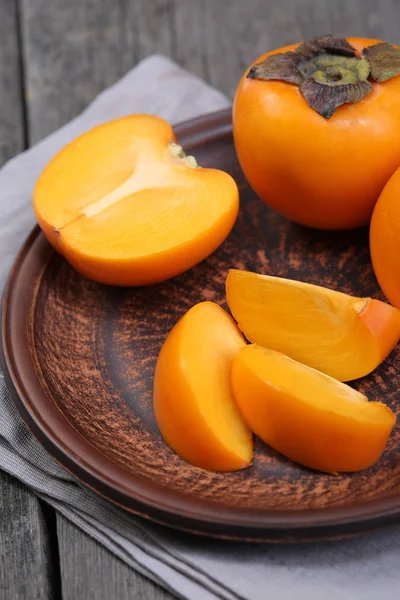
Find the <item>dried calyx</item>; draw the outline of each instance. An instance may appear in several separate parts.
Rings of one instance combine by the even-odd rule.
[[[385,42],[362,49],[361,57],[357,56],[356,51],[345,38],[328,35],[301,44],[295,50],[273,55],[252,67],[247,75],[248,78],[266,80],[279,80],[298,85],[303,96],[311,108],[326,118],[330,118],[338,107],[345,103],[355,103],[365,97],[372,89],[372,81],[381,82],[400,74],[400,50]]]

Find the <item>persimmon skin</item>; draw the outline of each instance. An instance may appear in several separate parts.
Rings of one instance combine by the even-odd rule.
[[[382,454],[395,422],[396,417],[388,407],[378,402],[369,402],[366,397],[345,385],[317,371],[290,359],[283,354],[253,345],[242,348],[234,359],[232,369],[232,387],[239,409],[249,427],[269,445],[289,458],[305,466],[321,471],[331,473],[360,471],[374,464]]]
[[[348,103],[339,107],[330,119],[326,119],[310,108],[302,96],[297,85],[279,81],[264,81],[247,78],[248,68],[238,84],[233,109],[233,129],[235,146],[240,164],[251,186],[264,202],[279,213],[298,223],[320,229],[349,229],[369,223],[374,206],[384,186],[398,166],[400,151],[400,138],[398,134],[400,126],[400,75],[381,83],[373,82],[373,89],[363,100],[354,104]],[[360,53],[363,48],[380,42],[380,40],[348,37],[348,42]],[[296,49],[298,43],[263,54],[250,67],[271,55]]]
[[[370,229],[370,249],[373,268],[379,284],[387,299],[396,307],[400,309],[400,200],[400,167],[392,176],[383,190],[374,209]]]
[[[139,286],[157,283],[175,276],[194,266],[210,255],[225,239],[234,225],[239,210],[239,197],[236,183],[230,175],[222,171],[209,168],[196,168],[178,153],[174,153],[175,138],[171,125],[161,118],[149,115],[131,115],[98,126],[77,138],[58,153],[48,164],[39,178],[34,191],[34,207],[38,222],[49,242],[81,274],[100,283],[123,286]]]

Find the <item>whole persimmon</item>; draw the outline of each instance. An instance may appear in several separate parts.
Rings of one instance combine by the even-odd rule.
[[[400,200],[400,167],[395,172],[384,188],[376,204],[372,217],[370,231],[370,247],[372,263],[376,277],[387,299],[396,307],[400,309]]]
[[[267,205],[294,221],[317,229],[347,229],[367,224],[371,217],[374,206],[384,186],[400,163],[400,49],[390,44],[371,39],[325,36],[310,41],[281,48],[263,55],[245,72],[237,88],[233,111],[233,128],[236,150],[242,168],[251,186]]]

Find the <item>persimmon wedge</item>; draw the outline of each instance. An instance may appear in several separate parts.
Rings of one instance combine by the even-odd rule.
[[[331,473],[360,471],[374,464],[381,456],[395,422],[395,416],[387,406],[378,402],[368,402],[367,398],[347,385],[289,358],[281,353],[254,345],[250,345],[241,349],[234,359],[232,369],[232,388],[240,411],[249,427],[270,446],[292,460],[310,468]]]
[[[219,306],[210,302],[203,302],[196,305],[187,312],[170,332],[160,352],[155,371],[154,386],[154,406],[156,421],[165,440],[182,458],[196,466],[213,471],[235,471],[249,466],[251,462],[253,445],[251,432],[242,419],[232,395],[230,378],[233,357],[246,344],[233,319]]]
[[[232,228],[238,212],[238,189],[232,177],[225,172],[199,167],[193,157],[186,156],[176,142],[172,127],[163,119],[148,115],[133,115],[98,126],[75,140],[54,157],[40,176],[34,191],[34,207],[39,224],[50,242],[80,273],[92,279],[108,284],[135,286],[155,283],[179,274],[204,259],[220,245]]]
[[[341,381],[347,381],[362,377],[374,370],[388,355],[400,339],[400,311],[386,303],[370,298],[358,298],[326,288],[297,281],[233,269],[228,276],[226,284],[227,299],[230,309],[240,328],[249,341],[281,352],[300,362],[323,372]]]

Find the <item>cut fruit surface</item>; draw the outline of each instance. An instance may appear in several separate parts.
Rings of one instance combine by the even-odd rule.
[[[305,466],[330,473],[359,471],[370,466],[378,460],[384,449],[395,422],[395,416],[386,405],[376,402],[369,402],[366,397],[348,386],[320,372],[299,363],[278,352],[252,344],[241,349],[234,359],[232,369],[232,387],[239,410],[250,428],[269,445],[292,460]]]
[[[233,471],[247,467],[251,464],[253,444],[251,433],[241,417],[232,395],[230,378],[233,357],[246,344],[232,318],[219,306],[210,302],[203,302],[190,309],[170,332],[161,350],[156,366],[154,384],[154,406],[156,421],[165,440],[181,457],[196,466],[215,471]]]
[[[397,343],[400,337],[400,311],[386,303],[370,298],[358,298],[322,287],[296,281],[238,270],[231,270],[226,281],[227,299],[230,309],[240,328],[251,342],[282,352],[294,359],[342,381],[352,380],[366,375],[375,369],[386,357]]]
[[[176,143],[171,126],[163,119],[147,115],[133,115],[101,125],[78,138],[61,151],[47,166],[38,180],[34,194],[34,207],[39,224],[52,245],[82,274],[103,283],[119,285],[145,285],[166,279],[182,272],[200,262],[219,246],[231,230],[238,212],[238,191],[234,180],[226,173],[218,170],[198,168],[193,157],[187,157]]]

